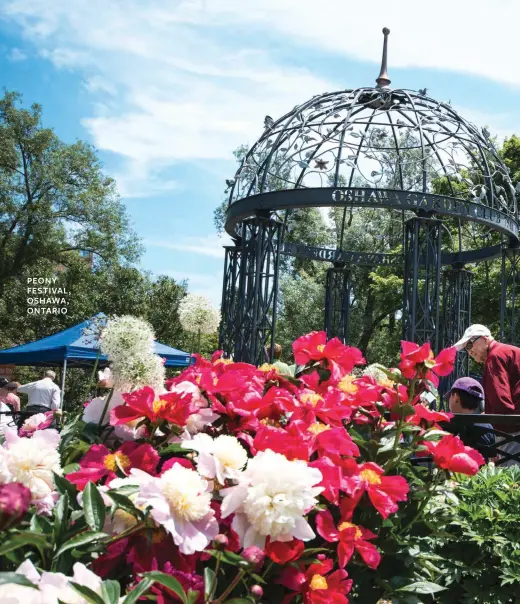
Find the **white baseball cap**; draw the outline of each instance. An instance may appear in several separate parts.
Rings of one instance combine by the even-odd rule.
[[[491,333],[489,329],[483,325],[479,324],[474,324],[467,328],[462,337],[459,341],[454,344],[455,348],[459,351],[463,350],[468,342],[470,340],[477,337],[491,337]]]

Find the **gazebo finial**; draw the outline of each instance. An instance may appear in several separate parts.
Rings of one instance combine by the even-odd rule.
[[[382,60],[380,73],[376,81],[378,88],[388,88],[391,82],[389,78],[387,71],[387,49],[388,35],[390,34],[390,30],[386,27],[381,31],[384,35],[384,40]]]

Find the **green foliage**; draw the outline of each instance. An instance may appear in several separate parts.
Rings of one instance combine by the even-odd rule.
[[[436,539],[433,545],[435,553],[444,558],[439,565],[442,570],[444,584],[448,589],[449,596],[440,595],[439,601],[447,604],[451,602],[491,604],[505,604],[516,602],[520,589],[520,468],[515,466],[503,469],[488,466],[475,477],[465,479],[455,491],[457,498],[445,500],[436,514],[446,520],[446,528],[442,539]]]

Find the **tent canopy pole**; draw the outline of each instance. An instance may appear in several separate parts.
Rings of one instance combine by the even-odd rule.
[[[65,357],[63,364],[62,376],[61,391],[61,408],[63,411],[64,391],[65,385],[65,381],[67,366],[67,360]]]

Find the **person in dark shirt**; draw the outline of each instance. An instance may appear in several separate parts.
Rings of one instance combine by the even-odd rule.
[[[482,414],[484,409],[484,391],[482,385],[475,379],[468,377],[463,377],[456,380],[446,396],[448,400],[450,411],[456,414]],[[465,445],[473,448],[480,452],[487,462],[490,458],[494,458],[496,454],[494,449],[495,441],[495,436],[492,431],[493,427],[488,423],[478,423],[459,426],[455,423],[444,426],[445,430],[457,434],[461,439]]]

